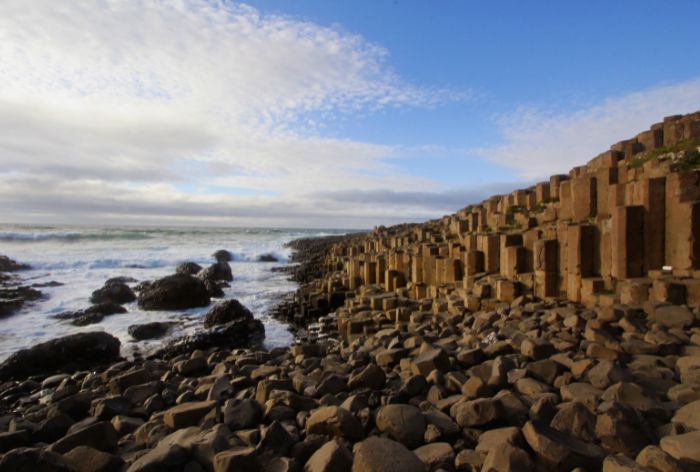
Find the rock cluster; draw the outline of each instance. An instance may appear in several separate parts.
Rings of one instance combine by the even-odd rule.
[[[19,263],[5,256],[0,255],[0,319],[13,314],[24,306],[28,302],[37,300],[42,297],[42,293],[35,288],[25,285],[22,281],[16,274],[16,272],[31,269],[28,265]]]

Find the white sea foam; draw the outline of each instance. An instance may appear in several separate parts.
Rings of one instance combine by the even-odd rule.
[[[0,254],[32,266],[32,270],[23,272],[22,276],[37,284],[53,281],[62,282],[63,286],[42,288],[47,297],[26,307],[13,316],[0,320],[0,360],[17,350],[56,337],[76,332],[104,330],[120,338],[125,356],[134,351],[152,349],[164,341],[132,342],[127,332],[128,325],[156,321],[178,320],[183,322],[167,339],[201,329],[201,318],[209,308],[196,309],[179,312],[143,312],[133,303],[125,305],[129,313],[106,317],[101,323],[79,328],[50,317],[58,313],[88,308],[90,293],[101,286],[107,278],[127,275],[139,281],[150,280],[173,273],[179,262],[193,261],[205,266],[213,262],[212,253],[222,248],[230,251],[234,257],[231,263],[234,277],[231,287],[225,290],[226,298],[237,298],[262,320],[266,329],[266,346],[271,347],[289,345],[293,339],[285,324],[270,317],[268,313],[280,296],[297,288],[283,273],[270,271],[272,267],[287,264],[291,251],[284,246],[286,242],[302,237],[341,233],[334,231],[268,229],[164,228],[60,227],[29,227],[0,225]],[[279,262],[258,262],[260,255],[272,254]]]

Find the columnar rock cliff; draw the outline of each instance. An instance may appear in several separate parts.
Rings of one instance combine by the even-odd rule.
[[[501,302],[511,302],[518,296],[531,294],[543,299],[555,297],[589,305],[640,304],[646,301],[696,305],[700,302],[700,111],[689,115],[668,117],[633,138],[614,144],[610,149],[564,175],[556,175],[529,188],[516,190],[506,195],[497,195],[448,216],[424,223],[377,228],[364,239],[335,244],[326,262],[330,273],[322,284],[316,287],[316,296],[325,302],[345,295],[345,306],[339,310],[341,334],[360,334],[369,323],[358,317],[346,323],[355,314],[371,315],[371,310],[390,310],[392,320],[400,326],[410,321],[411,313],[418,311],[450,312],[464,307],[472,311],[493,309]]]

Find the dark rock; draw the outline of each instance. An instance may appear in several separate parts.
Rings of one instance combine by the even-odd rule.
[[[205,350],[215,347],[224,348],[240,348],[258,345],[264,338],[265,333],[263,323],[256,319],[242,319],[217,326],[211,329],[176,339],[168,343],[162,348],[155,352],[151,357],[156,358],[169,358],[183,354],[188,354],[198,349]]]
[[[11,259],[6,256],[0,256],[0,272],[11,272],[23,270],[28,270],[32,267],[26,264],[18,263]]]
[[[45,374],[52,374],[58,372],[72,372],[83,369],[88,369],[97,365],[115,361],[119,358],[120,343],[118,339],[104,332],[91,332],[74,334],[51,340],[17,352],[12,355],[0,365],[0,380],[6,380],[12,378],[25,378],[32,375]]]
[[[121,471],[124,461],[119,456],[100,451],[88,446],[79,446],[64,454],[63,457],[76,467],[80,472],[117,472]]]
[[[116,432],[111,423],[107,421],[102,421],[87,426],[74,432],[68,434],[51,445],[49,450],[63,454],[79,446],[88,446],[103,451],[111,451],[115,449],[117,445],[118,437]]]
[[[370,437],[364,441],[355,445],[354,449],[353,472],[425,472],[425,466],[417,456],[400,443],[389,439],[377,437]]]
[[[231,268],[228,262],[224,261],[218,261],[205,269],[198,274],[198,277],[202,280],[206,280],[214,282],[219,281],[233,281],[233,276]]]
[[[0,471],[5,472],[78,472],[77,468],[59,454],[47,450],[36,448],[19,448],[11,451],[0,457]]]
[[[107,302],[94,305],[87,309],[74,312],[68,312],[55,315],[54,318],[64,320],[70,320],[72,325],[79,326],[85,326],[91,324],[98,323],[103,320],[105,316],[116,314],[122,314],[128,312],[125,308],[115,303]]]
[[[392,404],[381,407],[377,413],[376,422],[377,428],[382,432],[386,432],[392,438],[400,442],[410,449],[414,449],[423,443],[423,439],[426,428],[426,422],[420,410],[416,407],[412,405],[400,404]]]
[[[195,275],[201,271],[202,267],[198,264],[194,262],[186,262],[179,264],[176,268],[176,273],[180,274],[191,275]]]
[[[132,302],[136,300],[136,296],[129,286],[120,281],[113,281],[109,283],[106,283],[103,287],[92,292],[90,299],[91,302],[95,304],[103,304],[107,303],[119,305]]]
[[[218,304],[208,311],[204,319],[204,326],[208,328],[215,326],[220,325],[234,321],[243,320],[250,320],[254,318],[251,312],[237,300],[231,299]]]
[[[201,280],[192,276],[183,274],[174,274],[155,281],[143,288],[139,294],[138,301],[139,307],[145,310],[176,310],[207,306],[210,302],[210,298],[205,285]]]
[[[220,249],[215,252],[212,256],[213,257],[218,261],[231,262],[233,259],[233,254],[228,251],[224,249]]]
[[[131,337],[136,340],[141,340],[159,338],[165,335],[169,331],[168,330],[179,323],[173,322],[152,322],[135,325],[128,326],[128,332]]]
[[[350,472],[352,466],[353,458],[349,450],[335,440],[331,440],[326,443],[320,448],[309,458],[304,467],[304,472]]]
[[[271,253],[267,253],[259,256],[257,260],[259,261],[257,262],[278,262],[278,258],[272,254]]]

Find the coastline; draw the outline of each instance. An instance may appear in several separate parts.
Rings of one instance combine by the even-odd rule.
[[[199,471],[470,471],[692,471],[700,469],[700,256],[700,171],[695,160],[700,147],[700,114],[670,118],[564,175],[472,205],[440,219],[418,224],[374,228],[373,232],[294,242],[297,265],[288,270],[300,283],[293,300],[281,304],[276,315],[304,328],[294,346],[267,350],[260,347],[260,326],[246,309],[229,300],[210,310],[204,324],[224,331],[209,344],[194,344],[157,358],[122,360],[114,339],[103,335],[56,343],[0,363],[0,471],[30,470],[29,464],[51,464],[53,471],[98,470],[137,472],[168,470]],[[160,289],[191,301],[216,288],[203,285],[183,267],[179,279],[140,287],[138,303],[164,303]],[[225,253],[203,272],[227,280]],[[669,248],[650,235],[663,226]]]

